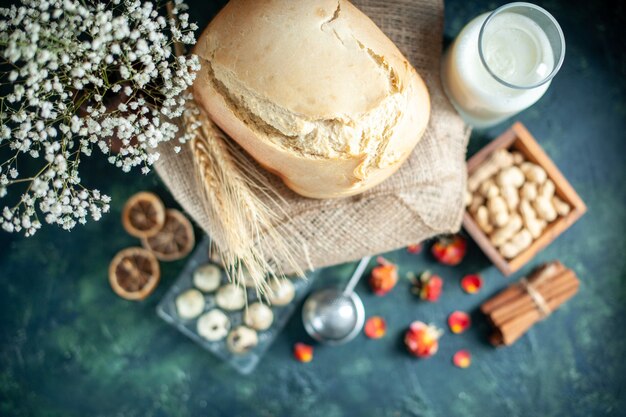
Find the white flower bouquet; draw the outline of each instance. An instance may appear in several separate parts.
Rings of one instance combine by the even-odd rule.
[[[176,57],[172,50],[175,43],[194,44],[196,25],[189,22],[182,1],[175,1],[169,19],[160,6],[136,0],[113,0],[101,3],[96,0],[22,0],[21,5],[0,9],[0,173],[0,201],[11,200],[10,204],[1,206],[0,224],[5,231],[33,235],[41,226],[40,216],[48,223],[70,230],[78,223],[84,224],[89,216],[96,221],[109,210],[109,197],[80,183],[79,163],[96,149],[108,157],[109,162],[127,172],[138,166],[145,175],[160,155],[154,150],[160,143],[175,139],[185,143],[188,134],[179,133],[174,119],[181,115],[189,98],[187,91],[200,65],[196,56]],[[36,160],[38,168],[22,173],[24,165],[31,167],[34,162],[23,163],[26,158]]]

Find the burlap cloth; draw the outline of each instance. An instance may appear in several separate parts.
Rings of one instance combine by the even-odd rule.
[[[460,227],[463,209],[463,198],[466,181],[465,153],[470,130],[456,113],[443,92],[439,75],[443,35],[443,1],[436,0],[354,0],[354,4],[370,17],[399,48],[412,63],[425,80],[431,96],[432,114],[426,133],[411,155],[397,173],[375,188],[358,196],[337,200],[315,200],[302,197],[287,189],[279,179],[268,174],[273,185],[284,199],[284,214],[276,226],[281,232],[298,234],[306,243],[308,252],[301,255],[301,266],[306,269],[309,261],[315,268],[354,260],[364,256],[388,251],[419,242],[435,235],[457,231]],[[173,150],[175,143],[168,143],[159,148],[162,157],[155,168],[176,199],[204,231],[211,235],[211,225],[201,208],[199,186],[194,173],[192,155],[187,146],[177,155]]]

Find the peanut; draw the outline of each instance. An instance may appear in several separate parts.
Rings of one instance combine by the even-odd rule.
[[[510,259],[514,258],[518,255],[524,250],[528,248],[532,244],[533,238],[530,232],[526,229],[522,229],[510,240],[506,243],[500,247],[500,252],[505,258]]]
[[[519,195],[518,190],[514,187],[510,186],[506,186],[501,189],[500,193],[505,201],[510,211],[514,211],[517,209],[519,202]]]
[[[518,166],[522,164],[525,160],[524,156],[519,152],[517,151],[513,151],[512,154],[514,164]]]
[[[514,236],[522,227],[523,223],[522,219],[519,214],[515,213],[510,218],[509,222],[503,226],[493,232],[490,237],[491,242],[497,247],[501,246]]]
[[[535,183],[527,182],[522,186],[521,191],[521,195],[523,199],[526,199],[531,201],[537,198],[538,193],[538,189],[536,184]]]
[[[556,211],[559,215],[564,217],[568,215],[570,213],[571,209],[570,205],[561,199],[557,196],[553,196],[552,201],[552,203]]]
[[[558,214],[552,202],[555,191],[555,185],[553,181],[548,179],[538,188],[538,196],[533,202],[533,206],[539,217],[540,218],[549,222],[555,220]]]
[[[536,212],[540,218],[547,221],[547,222],[551,222],[555,220],[557,216],[557,213],[550,199],[541,195],[533,201],[533,206]]]
[[[479,207],[484,206],[485,202],[485,199],[479,194],[474,194],[471,202],[468,209],[471,213],[476,213],[479,208]]]
[[[487,202],[487,206],[489,213],[491,221],[495,226],[502,227],[508,222],[510,217],[505,200],[501,196],[496,196],[491,198]]]
[[[546,222],[537,218],[537,214],[532,207],[530,201],[523,199],[520,203],[519,207],[522,217],[525,228],[530,232],[531,236],[535,239],[539,237],[545,228]]]
[[[488,199],[491,198],[498,196],[500,194],[500,190],[493,179],[489,179],[481,184],[479,188],[479,193],[484,197]]]
[[[555,185],[553,181],[548,179],[539,187],[538,191],[539,195],[539,196],[547,199],[551,200],[555,193]]]
[[[494,151],[473,173],[468,180],[468,189],[473,192],[477,190],[480,184],[497,173],[500,169],[511,166],[513,163],[513,157],[506,149],[499,149],[501,150]]]
[[[525,177],[523,172],[519,168],[515,166],[511,166],[502,170],[496,177],[496,181],[499,186],[503,188],[508,186],[512,186],[518,188],[522,186],[525,181]]]
[[[475,214],[475,218],[478,225],[484,233],[489,234],[493,232],[493,227],[489,220],[489,213],[487,207],[483,205],[478,208]]]
[[[547,177],[547,173],[543,168],[538,165],[531,162],[525,162],[520,165],[520,168],[523,172],[527,180],[538,184],[542,184],[546,181]]]

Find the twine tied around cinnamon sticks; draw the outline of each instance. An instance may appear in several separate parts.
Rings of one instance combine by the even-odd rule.
[[[528,280],[525,276],[519,283],[532,299],[541,314],[543,319],[549,315],[551,311],[544,298],[539,291],[537,291],[531,283],[530,284]]]
[[[495,346],[512,344],[537,322],[544,319],[565,302],[577,293],[579,286],[579,281],[574,272],[566,267],[558,261],[552,261],[537,268],[529,276],[524,278],[519,282],[510,286],[483,304],[480,309],[487,317],[494,329],[489,341]]]

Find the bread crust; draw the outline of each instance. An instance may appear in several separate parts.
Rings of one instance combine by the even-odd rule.
[[[202,68],[193,86],[194,97],[216,123],[264,167],[282,178],[287,186],[302,195],[314,198],[336,198],[358,194],[378,184],[395,172],[409,155],[425,131],[430,113],[430,101],[425,83],[395,46],[371,20],[347,1],[317,0],[231,0],[203,32],[194,51],[201,58]]]

